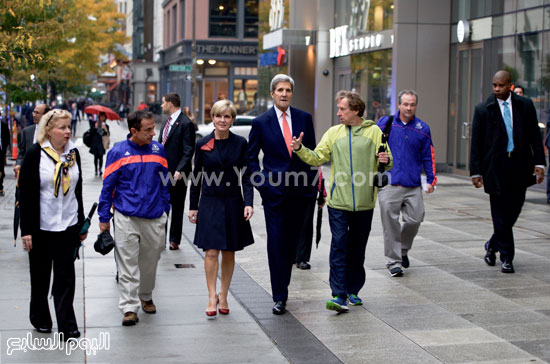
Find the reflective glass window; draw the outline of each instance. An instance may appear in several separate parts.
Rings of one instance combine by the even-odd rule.
[[[209,31],[210,36],[236,37],[237,15],[237,7],[236,0],[229,1],[225,0],[210,0],[210,8]]]
[[[533,10],[522,11],[517,14],[517,33],[523,33],[539,31],[543,29],[543,8],[531,9]]]
[[[391,105],[391,99],[392,89],[391,85],[392,77],[392,54],[391,49],[353,55],[351,57],[351,88],[360,94],[366,104],[365,118],[376,121],[381,117],[389,114]]]
[[[244,37],[258,37],[258,0],[245,0],[245,12]]]

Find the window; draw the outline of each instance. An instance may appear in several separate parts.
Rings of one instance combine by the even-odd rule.
[[[237,36],[237,1],[235,0],[230,1],[220,0],[210,0],[210,17],[209,32],[210,36],[235,37]]]
[[[245,20],[244,29],[244,38],[249,37],[253,38],[258,37],[258,0],[245,0],[245,13],[244,22]]]

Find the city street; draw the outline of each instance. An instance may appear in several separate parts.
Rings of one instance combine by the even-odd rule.
[[[96,213],[80,259],[76,261],[77,280],[75,310],[82,335],[80,345],[104,338],[108,342],[93,353],[77,348],[68,354],[66,349],[25,347],[21,338],[54,338],[34,331],[28,319],[30,288],[27,253],[21,248],[20,236],[14,248],[12,226],[15,185],[12,160],[6,167],[5,196],[0,198],[0,313],[0,363],[393,363],[550,363],[550,209],[543,188],[530,189],[521,215],[514,229],[516,241],[515,274],[501,274],[499,265],[490,268],[483,261],[483,243],[493,234],[488,195],[472,186],[469,177],[440,174],[436,192],[425,197],[426,217],[409,255],[411,264],[403,277],[391,278],[385,266],[379,210],[375,210],[372,228],[366,252],[367,280],[360,294],[365,305],[350,308],[350,313],[339,315],[325,309],[325,302],[330,298],[329,265],[330,229],[325,208],[321,243],[312,249],[311,270],[294,269],[286,315],[276,316],[271,313],[272,302],[266,248],[265,222],[259,194],[255,195],[255,213],[252,219],[255,244],[236,254],[237,264],[229,298],[230,315],[207,320],[204,312],[208,300],[201,253],[193,244],[194,225],[185,222],[181,250],[164,250],[159,264],[156,290],[152,293],[158,311],[154,316],[139,311],[140,322],[134,327],[121,327],[122,314],[118,310],[119,291],[115,280],[116,270],[113,253],[103,256],[93,250],[93,244],[99,231]],[[82,134],[87,128],[87,121],[78,124],[76,143],[79,147],[84,169],[84,203],[86,213],[99,196],[102,179],[94,176],[92,156],[82,142]],[[126,137],[126,122],[110,122],[111,144]],[[50,311],[56,319],[51,298]]]

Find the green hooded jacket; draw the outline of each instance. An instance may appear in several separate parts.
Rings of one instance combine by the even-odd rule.
[[[323,136],[314,151],[309,149],[302,145],[298,151],[294,151],[306,164],[317,166],[331,160],[331,170],[329,190],[327,201],[327,205],[332,208],[349,211],[361,211],[373,209],[376,203],[377,188],[373,188],[373,180],[378,170],[378,161],[376,154],[382,142],[382,132],[375,122],[362,118],[363,122],[358,126],[349,126],[342,124],[331,127]],[[386,150],[389,154],[389,163],[385,168],[386,172],[391,169],[393,161],[389,147],[385,144]]]

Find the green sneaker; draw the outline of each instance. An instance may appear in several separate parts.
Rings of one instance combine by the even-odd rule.
[[[342,298],[338,296],[334,296],[331,300],[327,301],[326,305],[326,309],[331,310],[337,311],[339,313],[345,313],[349,311],[349,307],[348,309],[346,299]]]
[[[348,296],[349,304],[353,306],[355,306],[362,305],[363,303],[362,299],[357,296],[358,295],[353,294],[349,294]]]

